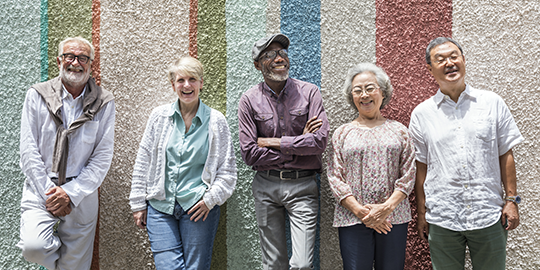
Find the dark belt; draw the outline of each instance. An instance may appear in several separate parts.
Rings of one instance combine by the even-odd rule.
[[[58,187],[58,178],[56,177],[51,177],[51,181],[57,185]],[[76,176],[72,177],[67,177],[65,182],[64,184],[69,182],[76,178]]]
[[[301,178],[311,176],[316,174],[317,173],[313,170],[298,170],[300,171],[292,170],[284,170],[280,171],[276,170],[267,170],[267,175],[278,177],[282,180],[289,180]]]

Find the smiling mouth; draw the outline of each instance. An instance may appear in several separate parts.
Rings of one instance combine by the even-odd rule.
[[[280,65],[278,66],[274,66],[273,69],[285,69],[285,66],[284,65]]]
[[[195,91],[188,91],[190,92],[182,91],[182,93],[188,95],[193,93]]]
[[[452,69],[447,71],[446,70],[445,74],[452,74],[457,72],[459,70],[455,69]]]

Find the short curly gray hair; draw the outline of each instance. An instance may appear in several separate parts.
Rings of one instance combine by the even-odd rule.
[[[383,69],[376,65],[371,63],[360,63],[350,68],[347,75],[342,89],[342,93],[347,101],[353,108],[357,110],[356,106],[353,99],[352,92],[352,82],[356,76],[362,73],[366,72],[370,72],[374,74],[376,78],[378,86],[382,92],[383,100],[380,109],[381,109],[390,102],[392,96],[393,90],[389,77]]]

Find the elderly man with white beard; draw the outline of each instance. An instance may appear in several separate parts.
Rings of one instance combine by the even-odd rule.
[[[113,154],[115,107],[112,94],[96,85],[95,80],[90,77],[91,65],[94,58],[94,50],[90,42],[80,37],[66,39],[60,43],[57,61],[60,72],[59,76],[51,80],[33,85],[27,92],[22,112],[20,139],[20,166],[26,178],[23,189],[21,208],[20,241],[17,246],[21,249],[26,260],[37,263],[49,269],[89,269],[91,264],[93,245],[98,213],[98,190],[109,169]]]

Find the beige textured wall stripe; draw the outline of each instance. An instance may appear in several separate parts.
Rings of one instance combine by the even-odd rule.
[[[277,33],[282,31],[280,31],[281,23],[281,0],[268,0],[266,10],[266,33],[267,35]]]
[[[189,0],[171,1],[125,1],[101,0],[101,64],[102,86],[114,93],[116,105],[115,150],[112,164],[108,175],[101,188],[100,231],[100,263],[102,269],[153,269],[153,261],[146,232],[137,228],[134,224],[128,201],[132,170],[138,147],[149,115],[152,109],[159,105],[174,101],[176,97],[167,78],[165,70],[172,61],[182,55],[187,55],[189,47]]]
[[[356,117],[355,111],[346,104],[341,94],[341,87],[348,69],[354,64],[361,62],[375,62],[376,45],[375,32],[375,0],[348,1],[344,0],[323,1],[321,3],[321,88],[325,108],[331,127],[331,133],[342,124],[349,122]],[[320,257],[321,269],[341,269],[342,267],[337,230],[332,225],[335,201],[328,185],[326,174],[326,165],[321,176],[321,191]],[[326,153],[322,160],[326,160]]]
[[[539,181],[540,177],[540,138],[539,134],[540,120],[540,70],[538,66],[540,62],[540,51],[538,46],[540,9],[540,2],[525,0],[508,1],[502,0],[480,1],[453,0],[453,37],[463,46],[467,68],[466,82],[475,87],[493,91],[502,96],[512,113],[522,134],[526,140],[513,149],[517,165],[518,193],[524,198],[519,208],[521,223],[519,227],[508,234],[506,269],[540,269],[540,261],[538,257],[540,250],[540,232],[538,228],[538,218],[540,211]]]

